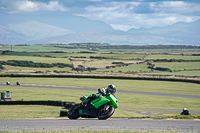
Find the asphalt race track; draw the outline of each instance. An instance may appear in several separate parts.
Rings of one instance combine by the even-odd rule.
[[[167,96],[178,97],[191,98],[195,98],[200,99],[200,95],[196,95],[184,94],[166,93],[158,92],[153,92],[139,91],[123,90],[117,90],[117,92],[122,93],[126,93],[139,94],[152,95]],[[89,88],[75,87],[59,86],[45,85],[41,85],[25,84],[21,84],[20,86],[14,85],[10,85],[8,86],[17,87],[28,87],[41,88],[56,89],[63,89],[78,90],[94,91],[98,92],[97,91],[98,88]],[[0,83],[0,86],[6,86],[8,85],[4,84]]]
[[[27,119],[5,120],[0,120],[0,131],[12,131],[43,130],[68,130],[73,129],[96,130],[121,130],[144,131],[168,131],[189,132],[200,132],[200,120],[171,120],[173,119],[163,120],[141,119],[115,119],[111,118],[106,120],[90,119],[84,119],[70,120],[67,118],[63,118],[61,119]],[[130,93],[139,94],[154,95],[169,96],[176,97],[195,98],[200,99],[199,95],[176,94],[171,93],[149,92],[137,91],[117,90],[118,92],[123,93]],[[19,86],[15,85],[11,85],[9,86],[16,87],[34,87],[38,88],[59,89],[83,90],[92,91],[97,91],[97,88],[88,88],[72,87],[58,86],[36,85],[35,85],[24,84]],[[177,112],[179,110],[159,110],[161,111]],[[200,111],[191,111],[191,113],[200,113]],[[135,109],[137,108],[132,108],[124,107],[122,108],[129,109]],[[4,84],[0,84],[0,86],[7,86]],[[148,110],[146,109],[140,109],[140,108],[137,110]],[[147,109],[150,110],[157,110],[159,109]]]
[[[30,130],[34,131],[35,130],[69,130],[73,129],[94,130],[120,130],[145,131],[168,131],[189,132],[200,132],[200,121],[188,120],[157,120],[135,119],[111,119],[111,118],[106,120],[90,119],[79,119],[75,120],[63,119],[28,119],[6,120],[0,120],[0,131],[25,131]]]

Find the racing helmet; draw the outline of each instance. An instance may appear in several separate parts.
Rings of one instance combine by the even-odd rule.
[[[188,109],[187,108],[183,108],[183,111],[188,111]]]
[[[115,94],[116,90],[116,89],[115,85],[109,84],[107,88],[107,91],[111,93],[111,94]]]

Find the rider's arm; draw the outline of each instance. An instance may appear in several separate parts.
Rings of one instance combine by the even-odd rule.
[[[99,94],[102,94],[100,95],[106,96],[106,92],[105,88],[101,88],[103,89],[99,88],[98,90]]]

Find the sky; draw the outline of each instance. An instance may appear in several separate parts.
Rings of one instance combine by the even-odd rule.
[[[11,14],[26,14],[24,15],[33,14],[50,14],[65,13],[74,15],[78,16],[82,16],[92,20],[96,20],[103,21],[108,24],[114,29],[118,30],[127,31],[132,28],[136,28],[137,29],[142,27],[147,28],[158,26],[166,26],[171,25],[178,22],[185,22],[189,23],[200,19],[200,0],[178,0],[174,1],[170,0],[0,0],[0,12],[5,12]]]

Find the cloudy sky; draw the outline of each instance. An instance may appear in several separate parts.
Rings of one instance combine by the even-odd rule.
[[[0,0],[0,12],[4,12],[12,14],[45,14],[54,13],[52,14],[61,13],[65,13],[85,17],[89,19],[103,21],[112,26],[114,29],[126,31],[132,28],[138,28],[143,27],[148,28],[158,26],[165,26],[173,24],[177,22],[193,22],[200,19],[200,0],[179,0],[175,1],[169,0]]]

